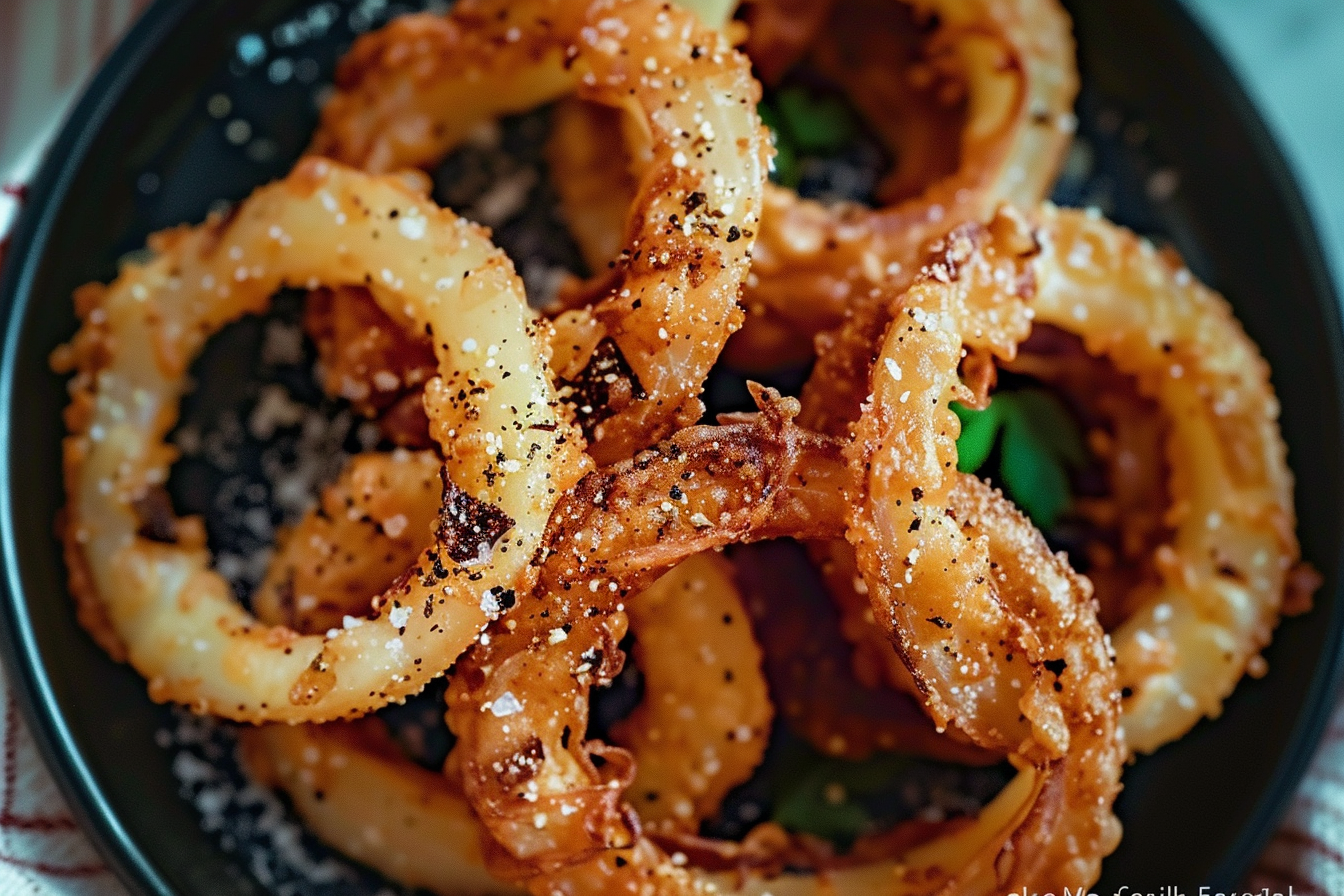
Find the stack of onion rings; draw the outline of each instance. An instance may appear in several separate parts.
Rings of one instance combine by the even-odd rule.
[[[1222,302],[1173,257],[1094,215],[1038,206],[1068,141],[1075,81],[1066,16],[1049,0],[911,3],[904,19],[870,0],[795,5],[761,0],[733,24],[719,1],[695,14],[655,0],[463,0],[446,16],[406,16],[356,42],[339,73],[309,158],[224,216],[152,237],[150,260],[76,294],[82,328],[52,363],[72,373],[62,537],[81,620],[105,649],[147,675],[151,697],[242,722],[291,722],[244,732],[245,759],[259,779],[283,789],[318,835],[391,878],[444,893],[991,893],[1087,886],[1121,836],[1112,808],[1125,760],[1181,736],[1253,673],[1281,612],[1308,596],[1313,574],[1300,563],[1288,472],[1266,366]],[[174,451],[165,444],[191,362],[207,338],[284,286],[309,290],[308,326],[326,363],[325,388],[379,421],[397,450],[358,455],[282,542],[249,614],[212,569],[201,520],[176,518],[164,487]],[[1084,511],[1101,525],[1116,506],[1135,511],[1117,530],[1140,575],[1109,578],[1107,604],[1002,494],[956,468],[959,423],[949,404],[987,405],[1000,367],[1049,381],[1057,361],[1031,359],[1035,339],[1067,339],[1120,387],[1094,440],[1104,461],[1137,450],[1167,504],[1113,491]],[[736,843],[701,836],[731,791],[763,763],[772,725],[787,724],[825,753],[855,760],[892,747],[961,762],[1010,761],[1017,775],[977,816],[863,832],[843,855],[767,820]],[[480,122],[563,96],[550,153],[577,242],[601,276],[569,288],[549,319],[529,310],[511,264],[480,229],[429,202],[424,174]],[[826,207],[765,183],[767,143],[754,105],[761,95],[738,39],[770,82],[802,59],[842,90],[897,157],[874,210]],[[705,378],[741,320],[740,298],[754,323],[730,348],[734,365],[764,368],[817,352],[801,401],[752,385],[757,411],[699,424]],[[447,720],[458,741],[441,771],[404,758],[376,721],[340,722],[402,700],[448,673]],[[807,543],[835,601],[772,588],[770,572],[715,553],[735,544],[785,538]],[[633,712],[601,731],[590,730],[589,694],[621,673],[630,636],[645,690]],[[1156,408],[1161,424],[1128,426],[1138,406]]]
[[[875,210],[850,204],[830,207],[775,186],[769,188],[744,303],[747,323],[729,347],[733,364],[752,370],[810,357],[815,335],[834,329],[851,309],[907,287],[919,269],[924,244],[962,222],[985,219],[1001,201],[1032,205],[1047,195],[1075,125],[1071,107],[1078,87],[1067,17],[1051,0],[909,3],[910,13],[926,30],[896,14],[904,4],[883,1],[803,4],[763,0],[748,6],[748,21],[767,25],[750,33],[747,48],[767,76],[780,74],[814,48],[815,67],[844,89],[898,159],[889,205]],[[609,158],[582,149],[625,141],[637,172],[647,151],[646,136],[608,111],[572,104],[561,106],[548,160],[559,175],[562,199],[586,258],[598,257],[620,223]],[[952,153],[939,132],[919,134],[940,107],[957,146]],[[938,167],[949,155],[957,161],[952,172]],[[939,101],[940,79],[954,89]],[[916,157],[941,160],[921,169]],[[581,289],[569,301],[582,301],[589,293]],[[758,33],[764,46],[752,47]]]

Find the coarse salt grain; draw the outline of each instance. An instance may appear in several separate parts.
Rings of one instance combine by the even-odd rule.
[[[482,707],[489,710],[496,718],[504,718],[521,712],[523,708],[522,704],[510,691],[506,691],[499,697]]]
[[[412,240],[419,240],[424,237],[427,227],[427,219],[418,215],[403,215],[398,222],[398,230],[403,237]]]
[[[409,523],[405,514],[399,513],[383,521],[382,526],[383,530],[389,537],[396,538],[400,536],[406,529]]]

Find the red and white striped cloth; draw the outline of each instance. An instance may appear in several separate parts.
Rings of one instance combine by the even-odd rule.
[[[103,863],[73,819],[22,721],[5,677],[0,672],[0,704],[0,748],[3,752],[3,766],[0,770],[0,894],[38,894],[42,896],[125,896],[125,890]]]
[[[94,68],[149,0],[0,0],[0,188],[0,244],[16,216],[24,182],[37,167],[42,151],[59,126],[72,99]]]
[[[1320,894],[1324,896],[1341,896],[1344,892],[1344,707],[1343,703],[1336,711],[1319,750],[1280,828],[1249,878],[1248,883],[1254,892],[1267,887],[1270,892],[1287,892],[1290,885],[1295,894]]]
[[[7,232],[22,200],[23,188],[75,94],[93,68],[149,0],[0,0],[0,189],[0,260]],[[23,725],[4,676],[0,670],[0,744],[4,754],[0,777],[0,894],[36,894],[40,896],[125,896],[125,892],[82,835]],[[1288,893],[1290,885],[1295,896],[1344,896],[1344,707],[1342,703],[1284,822],[1246,883],[1249,890]]]

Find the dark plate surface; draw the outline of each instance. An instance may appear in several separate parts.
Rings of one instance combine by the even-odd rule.
[[[119,256],[143,245],[146,234],[164,226],[201,220],[215,201],[240,199],[256,185],[286,173],[315,123],[314,94],[350,33],[396,10],[396,4],[160,0],[112,57],[71,117],[31,192],[0,286],[7,318],[0,368],[0,550],[3,561],[5,654],[34,733],[89,831],[132,889],[155,896],[263,892],[244,860],[224,851],[179,792],[169,753],[155,744],[154,732],[172,723],[167,711],[148,702],[140,676],[107,660],[76,624],[51,523],[62,499],[59,462],[64,384],[46,366],[49,352],[76,329],[69,296],[80,283],[111,278]],[[1270,675],[1241,685],[1222,717],[1129,769],[1119,807],[1127,833],[1096,891],[1233,885],[1253,861],[1310,757],[1339,679],[1344,610],[1340,604],[1342,471],[1341,392],[1344,370],[1338,309],[1303,204],[1270,138],[1225,66],[1186,14],[1172,2],[1140,0],[1075,8],[1086,94],[1080,110],[1099,172],[1073,200],[1100,201],[1115,218],[1142,231],[1166,234],[1203,278],[1226,293],[1273,367],[1297,489],[1303,552],[1326,576],[1315,611],[1284,623],[1268,653]],[[259,34],[270,55],[251,67],[239,58],[239,38]]]

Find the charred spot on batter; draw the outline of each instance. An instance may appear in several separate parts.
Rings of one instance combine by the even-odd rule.
[[[458,563],[464,563],[479,557],[485,549],[491,549],[502,535],[513,527],[516,520],[499,508],[470,496],[457,487],[448,476],[446,470],[440,470],[443,486],[443,500],[436,532],[437,542],[452,560]]]
[[[166,489],[160,486],[148,488],[144,494],[133,501],[132,507],[140,524],[136,534],[152,541],[169,544],[176,544],[178,539],[177,519],[173,511],[171,500]]]
[[[636,401],[644,400],[648,395],[613,339],[606,337],[598,343],[585,367],[572,379],[561,378],[557,382],[557,391],[561,399],[573,407],[576,419],[586,437],[591,441],[597,426]]]

